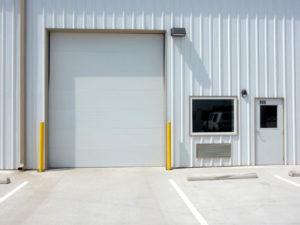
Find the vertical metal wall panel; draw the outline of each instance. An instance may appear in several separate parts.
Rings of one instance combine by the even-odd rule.
[[[297,112],[300,112],[300,103],[299,105],[300,97],[300,75],[299,77],[300,71],[300,42],[295,40],[300,40],[300,28],[299,30],[300,24],[300,20],[298,19],[294,21],[294,56],[295,60],[294,63],[295,71],[294,69],[295,75],[295,84],[294,84],[296,89],[295,92],[295,103],[296,101],[295,108],[295,113],[294,111],[296,118],[295,124],[296,130],[295,128],[296,134],[296,144],[295,148],[296,156],[296,163],[299,164],[300,162],[300,154],[299,150],[300,146],[300,128],[299,130],[300,124],[300,120],[298,115]]]
[[[19,136],[20,130],[20,110],[19,106],[20,96],[19,88],[20,58],[20,23],[19,19],[20,13],[20,4],[19,0],[1,0],[0,3],[0,169],[16,169],[18,165],[19,161],[20,140]]]
[[[94,29],[159,30],[166,30],[166,58],[167,96],[167,119],[172,122],[173,167],[255,165],[254,97],[284,97],[285,109],[285,148],[286,164],[300,164],[299,136],[300,132],[300,123],[297,113],[299,109],[299,67],[300,49],[298,41],[300,36],[300,24],[299,20],[300,2],[290,0],[286,1],[270,0],[241,1],[231,0],[225,2],[220,0],[186,1],[163,0],[147,1],[126,0],[122,1],[94,0],[77,1],[65,0],[27,0],[27,7],[27,144],[27,168],[37,168],[38,130],[38,124],[45,119],[44,105],[45,33],[46,28]],[[215,95],[238,96],[239,124],[239,136],[189,137],[189,95],[202,95],[211,96]],[[232,143],[232,159],[196,159],[196,143]],[[185,27],[187,31],[187,36],[183,38],[176,38],[170,37],[170,27]],[[241,99],[240,93],[241,89],[247,89],[249,96]],[[11,140],[11,132],[4,133],[6,139]],[[8,111],[1,108],[5,114],[5,118],[9,118]],[[4,83],[12,86],[5,75]],[[12,125],[5,122],[1,129]],[[5,11],[5,22],[10,15]],[[5,49],[4,54],[12,57]],[[5,71],[10,71],[5,63]],[[5,146],[12,144],[6,141]],[[1,89],[1,94],[6,93]],[[8,29],[6,24],[4,29]]]

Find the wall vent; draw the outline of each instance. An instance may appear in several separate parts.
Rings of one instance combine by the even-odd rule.
[[[196,153],[197,158],[209,158],[226,157],[231,157],[231,144],[196,144]]]

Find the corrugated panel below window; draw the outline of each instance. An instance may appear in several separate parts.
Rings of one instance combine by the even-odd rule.
[[[225,157],[231,157],[231,144],[196,144],[197,154],[197,158],[208,158]]]

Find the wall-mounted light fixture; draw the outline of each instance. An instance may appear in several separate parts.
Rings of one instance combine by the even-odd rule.
[[[241,92],[242,97],[244,98],[248,96],[247,90],[245,89],[244,88]]]
[[[171,29],[171,36],[176,37],[184,37],[186,35],[186,31],[185,28],[178,28],[174,27],[172,28]]]

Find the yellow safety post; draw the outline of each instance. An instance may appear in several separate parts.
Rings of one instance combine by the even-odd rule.
[[[171,170],[171,124],[169,121],[167,124],[167,170]]]
[[[40,138],[39,153],[39,172],[43,172],[44,158],[44,122],[40,122]]]

